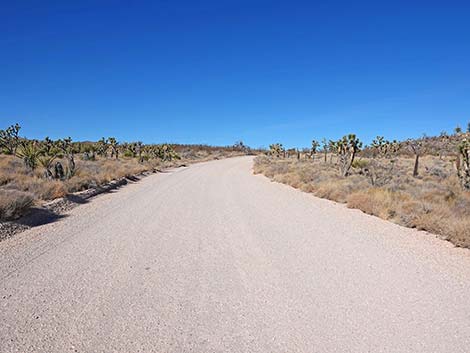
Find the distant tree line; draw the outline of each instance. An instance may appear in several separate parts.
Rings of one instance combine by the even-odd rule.
[[[333,163],[333,156],[340,176],[347,177],[351,172],[351,168],[356,167],[360,169],[362,174],[366,174],[374,185],[387,178],[392,172],[396,157],[400,155],[411,155],[414,159],[412,177],[419,177],[420,157],[427,154],[443,157],[451,157],[455,167],[461,186],[466,190],[470,190],[470,122],[465,133],[460,127],[455,127],[453,136],[443,132],[440,136],[430,137],[426,136],[416,139],[410,139],[401,142],[387,140],[382,136],[378,136],[366,147],[355,134],[348,134],[337,140],[328,140],[324,139],[320,142],[312,139],[311,148],[299,150],[295,148],[285,149],[282,143],[275,143],[270,145],[267,154],[275,158],[290,158],[294,156],[298,159],[305,158],[314,161],[317,154],[322,154],[324,163],[328,163],[328,156],[330,156],[329,163]],[[383,163],[377,162],[388,160],[388,167],[383,169]],[[356,160],[359,155],[368,159],[366,160]]]
[[[76,174],[76,165],[75,160],[77,155],[80,155],[83,160],[94,161],[98,158],[108,158],[118,160],[122,155],[126,158],[136,158],[141,163],[148,160],[154,159],[158,159],[162,161],[169,161],[181,158],[171,144],[144,144],[140,141],[128,143],[127,142],[119,143],[115,137],[102,138],[96,142],[74,142],[70,137],[54,140],[46,136],[43,140],[29,139],[20,136],[21,127],[18,123],[0,131],[0,152],[18,157],[22,160],[26,168],[32,171],[39,167],[44,168],[44,177],[48,179],[69,179]]]

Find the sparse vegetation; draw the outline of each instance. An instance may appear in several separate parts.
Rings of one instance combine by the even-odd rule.
[[[357,208],[367,213],[405,226],[428,231],[440,235],[458,246],[470,247],[470,133],[457,132],[452,135],[443,134],[437,137],[426,137],[402,142],[388,141],[383,137],[378,136],[372,143],[361,150],[361,143],[355,135],[346,136],[337,141],[322,142],[323,159],[304,158],[300,160],[289,158],[272,158],[272,154],[256,157],[254,169],[255,173],[261,173],[275,181],[287,184],[318,196],[347,204],[351,208]]]
[[[219,147],[200,145],[153,144],[146,145],[141,142],[120,143],[115,137],[103,138],[96,142],[74,142],[70,137],[54,141],[48,137],[41,141],[28,139],[20,136],[21,125],[17,124],[0,131],[0,221],[16,218],[24,214],[30,206],[67,195],[71,193],[102,185],[114,180],[164,168],[196,162],[222,158],[250,153],[250,149],[240,141],[233,146]]]
[[[349,134],[337,140],[312,141],[311,147],[302,149],[292,148],[286,150],[281,143],[271,144],[265,155],[255,158],[254,173],[262,173],[276,181],[288,184],[317,196],[345,203],[350,207],[407,226],[429,231],[440,235],[459,246],[470,247],[470,133],[456,128],[454,134],[441,133],[440,136],[406,140],[402,142],[386,140],[383,136],[377,136],[370,145],[363,148],[363,144],[355,134]],[[115,137],[103,138],[96,142],[74,142],[70,137],[54,141],[48,137],[43,140],[31,140],[20,136],[20,125],[16,124],[0,131],[0,220],[14,219],[22,215],[34,204],[64,196],[71,193],[106,184],[113,180],[163,168],[194,162],[252,153],[251,149],[240,141],[229,147],[215,147],[203,145],[147,144],[140,142],[119,142]],[[314,158],[319,152],[324,158]]]

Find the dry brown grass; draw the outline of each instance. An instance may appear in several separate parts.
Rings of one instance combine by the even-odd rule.
[[[364,159],[360,166],[373,165],[379,177],[373,186],[371,179],[360,168],[354,169],[349,177],[339,177],[334,161],[329,164],[319,160],[278,159],[261,156],[255,159],[254,172],[263,174],[275,181],[287,184],[320,197],[340,202],[347,203],[348,207],[359,209],[366,213],[409,227],[425,230],[440,235],[458,246],[470,247],[470,193],[464,191],[460,188],[450,160],[427,156],[421,159],[420,174],[418,178],[412,178],[413,159],[401,157],[394,162],[393,169],[390,169],[390,160],[373,161]]]
[[[124,177],[138,174],[151,169],[155,168],[158,164],[150,163],[140,164],[134,159],[122,159],[118,160],[104,159],[93,161],[76,160],[77,169],[76,174],[70,179],[65,181],[55,180],[48,180],[43,177],[43,171],[39,168],[34,172],[30,172],[24,167],[22,161],[15,157],[4,155],[0,155],[0,188],[8,190],[17,190],[31,193],[38,200],[51,200],[65,195],[69,193],[82,190],[104,184],[117,179]]]
[[[105,184],[110,182],[110,181],[139,174],[146,171],[156,168],[159,165],[152,163],[139,163],[134,159],[122,159],[118,160],[110,159],[102,159],[95,161],[77,161],[77,173],[71,178],[63,183],[67,193],[79,191]]]
[[[16,190],[0,190],[0,221],[10,220],[17,218],[26,212],[34,202],[34,198],[32,194]]]

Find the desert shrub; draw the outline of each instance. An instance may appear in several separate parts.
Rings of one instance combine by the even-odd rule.
[[[337,202],[346,203],[349,195],[355,191],[368,188],[367,182],[362,178],[361,178],[356,175],[353,175],[347,178],[343,177],[330,177],[324,181],[318,182],[314,188],[314,195],[322,198],[326,198]]]
[[[30,193],[24,192],[16,190],[0,190],[0,221],[12,220],[17,218],[24,214],[32,205],[34,201],[34,196]]]
[[[369,163],[369,161],[362,159],[358,160],[354,160],[353,164],[352,162],[352,167],[356,169],[362,169],[367,167]]]
[[[52,200],[66,195],[67,191],[65,187],[64,182],[55,180],[47,180],[41,179],[39,183],[33,184],[34,186],[30,190],[34,194],[37,199],[46,200]]]
[[[344,202],[347,196],[347,192],[345,189],[343,184],[332,181],[333,182],[323,182],[318,185],[314,190],[314,194],[319,197],[339,202]]]
[[[461,247],[465,247],[470,248],[470,219],[459,219],[455,221],[457,222],[452,222],[452,220],[447,220],[448,227],[446,228],[447,239],[456,245]]]
[[[66,192],[63,182],[54,180],[54,181],[45,179],[32,175],[17,175],[14,179],[4,186],[4,189],[11,190],[17,190],[31,193],[36,199],[45,200],[51,200],[60,197],[64,196]]]
[[[66,189],[68,193],[71,193],[85,190],[90,188],[95,187],[99,184],[93,176],[87,175],[76,175],[64,182],[65,186],[65,190]]]
[[[383,188],[372,188],[367,190],[355,192],[348,196],[347,201],[348,207],[359,209],[368,214],[377,216],[386,219],[391,219],[397,217],[397,205],[401,203],[410,200],[408,196],[398,192],[394,192]]]

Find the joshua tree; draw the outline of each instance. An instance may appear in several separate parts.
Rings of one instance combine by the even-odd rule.
[[[240,140],[240,141],[235,142],[234,146],[232,147],[235,149],[241,151],[245,153],[248,153],[250,149],[249,148],[249,147],[245,145],[243,141]]]
[[[99,156],[103,157],[107,157],[107,153],[109,146],[108,140],[103,137],[95,144],[96,151]]]
[[[54,141],[49,138],[50,137],[45,137],[45,138],[42,142],[42,151],[45,155],[54,156],[56,155],[56,149]]]
[[[117,141],[114,137],[110,137],[108,138],[110,149],[111,147],[111,158],[116,157],[114,158],[118,159],[119,153],[118,147],[119,143]]]
[[[467,133],[470,133],[470,122],[468,122],[467,127]]]
[[[413,153],[415,157],[415,159],[413,171],[413,177],[417,177],[419,174],[419,169],[418,171],[419,165],[419,160],[420,156],[426,152],[426,148],[421,140],[415,140],[409,139],[406,143],[409,148]]]
[[[446,134],[441,133],[437,141],[436,141],[431,145],[432,149],[436,151],[436,153],[439,157],[439,159],[443,160],[443,156],[447,155],[449,151],[449,146],[453,145],[452,144],[451,138],[445,133]]]
[[[124,156],[129,157],[135,157],[136,153],[135,152],[135,143],[131,143],[123,142],[121,145],[121,147],[124,152]]]
[[[457,174],[460,181],[461,186],[466,190],[470,190],[470,139],[464,138],[458,146],[458,155],[456,163]]]
[[[455,134],[458,135],[462,133],[462,128],[459,126],[457,126],[454,130]]]
[[[154,158],[154,149],[152,145],[143,145],[141,150],[142,154],[142,158],[141,156],[142,161],[146,159]]]
[[[174,159],[179,159],[181,158],[176,152],[171,145],[167,144],[161,144],[159,145],[145,146],[144,151],[145,149],[145,153],[149,155],[153,158],[158,158],[162,160],[163,161],[170,161]]]
[[[318,148],[320,145],[321,144],[317,141],[316,140],[312,140],[311,150],[310,153],[311,151],[311,156],[312,160],[313,160]]]
[[[329,159],[330,164],[331,164],[333,160],[333,156],[337,151],[337,141],[331,140],[329,140],[328,143],[328,150],[330,153],[330,161]]]
[[[168,144],[163,144],[159,146],[160,148],[160,158],[164,161],[170,161],[174,159],[180,159],[179,155],[175,152],[172,146]]]
[[[135,152],[138,157],[139,162],[142,163],[144,159],[143,158],[143,154],[142,156],[143,150],[143,146],[144,146],[142,142],[141,141],[137,141],[135,144]]]
[[[271,156],[274,156],[279,157],[285,153],[285,150],[282,144],[280,143],[274,143],[276,144],[272,144],[269,146],[270,150],[269,152]]]
[[[67,159],[68,165],[66,172],[66,178],[69,179],[73,176],[74,176],[76,171],[76,167],[74,157],[74,151],[73,147],[72,140],[69,136],[68,138],[61,139],[56,142],[57,146],[64,155],[65,158]]]
[[[15,155],[18,146],[20,141],[19,133],[21,126],[17,123],[10,126],[4,130],[0,130],[0,148],[4,150],[5,153]]]
[[[357,138],[355,134],[350,134],[335,142],[334,143],[334,147],[338,155],[339,159],[339,166],[340,172],[342,176],[347,176],[353,163],[356,156],[357,152],[359,152],[362,146],[362,142]]]
[[[383,136],[377,136],[372,142],[371,146],[370,146],[373,151],[373,156],[376,157],[377,155],[382,158],[383,157],[387,158],[397,153],[400,148],[400,144],[395,140],[391,141],[386,140]]]
[[[387,156],[390,157],[397,154],[399,151],[401,147],[400,143],[396,140],[392,140],[394,141],[388,142],[388,146],[387,151],[388,149]]]
[[[378,155],[380,157],[384,156],[386,153],[386,145],[388,141],[385,140],[383,136],[377,136],[372,142],[371,147],[373,151],[373,156],[375,157]]]

